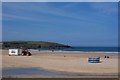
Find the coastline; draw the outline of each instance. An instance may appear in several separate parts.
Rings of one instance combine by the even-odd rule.
[[[120,52],[113,52],[101,51],[70,51],[58,50],[54,50],[54,52],[67,52],[71,53],[75,52],[79,53],[77,52],[82,53],[114,53],[118,54]],[[37,51],[39,50],[30,49],[30,51],[35,52],[52,52],[52,50],[43,50]]]

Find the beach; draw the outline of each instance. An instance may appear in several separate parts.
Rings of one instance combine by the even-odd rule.
[[[118,71],[118,54],[116,53],[105,53],[101,52],[101,53],[79,52],[57,52],[59,51],[51,52],[35,52],[31,52],[32,54],[32,56],[8,56],[8,50],[2,50],[2,69],[5,70],[11,69],[24,68],[31,68],[42,69],[52,71],[63,73],[70,74],[80,74],[85,75],[83,74],[96,75],[107,75],[105,76],[113,75],[117,75],[115,76],[110,76],[113,77],[117,77]],[[100,63],[88,63],[88,58],[90,58],[91,57],[100,57]],[[43,75],[34,75],[36,76],[32,75],[35,77],[46,77]],[[105,58],[103,57],[107,55],[112,56],[109,58]],[[31,77],[28,75],[26,75],[26,77]],[[17,75],[18,77],[20,76],[21,78],[21,75]],[[7,75],[2,75],[5,76],[9,76]],[[80,76],[83,77],[85,76]],[[89,76],[92,77],[94,76]],[[77,77],[79,77],[78,75]]]

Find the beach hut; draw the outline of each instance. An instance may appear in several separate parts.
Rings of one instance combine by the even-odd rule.
[[[19,49],[9,49],[9,56],[14,55],[21,55],[21,50]]]
[[[88,58],[88,62],[91,63],[100,63],[100,57],[96,57],[98,58]]]

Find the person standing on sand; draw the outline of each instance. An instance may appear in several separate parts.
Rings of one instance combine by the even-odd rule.
[[[54,50],[51,51],[54,52]]]
[[[38,46],[39,52],[41,48],[41,45]]]

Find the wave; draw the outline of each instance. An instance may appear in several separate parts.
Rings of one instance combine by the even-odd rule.
[[[112,52],[100,51],[57,51],[60,52],[84,52],[88,53],[86,52],[91,53],[120,53],[118,52]]]
[[[38,50],[30,49],[30,51],[37,52],[79,52],[92,53],[120,53],[120,52],[113,52],[101,51],[71,51],[59,50],[53,50],[55,51],[49,50],[39,50],[41,51]]]

